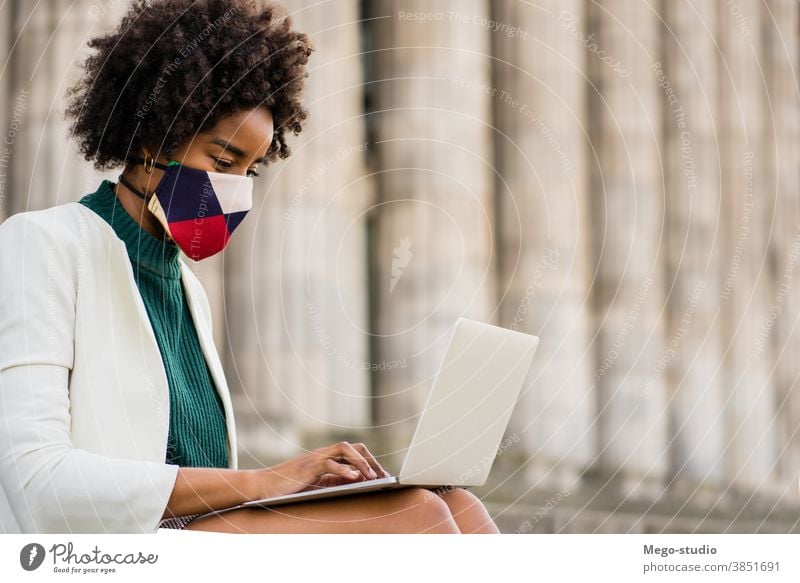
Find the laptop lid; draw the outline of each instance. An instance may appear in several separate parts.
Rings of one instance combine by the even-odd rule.
[[[455,324],[443,362],[436,376],[399,474],[401,484],[437,486],[443,485],[464,486],[479,486],[485,483],[538,344],[538,337],[461,317]]]

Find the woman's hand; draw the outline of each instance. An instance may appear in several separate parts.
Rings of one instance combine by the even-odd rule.
[[[300,491],[306,491],[337,486],[349,483],[353,481],[334,474],[325,474],[314,483]],[[362,480],[364,478],[360,477],[356,481]]]
[[[353,444],[343,441],[332,445],[316,449],[271,467],[258,470],[260,483],[264,483],[259,498],[265,498],[290,494],[301,491],[334,485],[338,485],[389,476],[362,442]]]

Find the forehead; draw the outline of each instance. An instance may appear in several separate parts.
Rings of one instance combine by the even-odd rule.
[[[246,148],[254,154],[270,144],[274,130],[272,114],[267,107],[259,107],[255,109],[235,112],[219,120],[208,132],[214,137],[228,140],[242,148]]]

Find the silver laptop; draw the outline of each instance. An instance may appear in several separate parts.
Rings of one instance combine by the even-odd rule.
[[[442,365],[437,374],[398,475],[361,481],[247,502],[229,509],[248,507],[267,507],[294,502],[410,486],[438,487],[447,486],[481,486],[486,481],[539,341],[537,337],[461,317],[455,324]]]

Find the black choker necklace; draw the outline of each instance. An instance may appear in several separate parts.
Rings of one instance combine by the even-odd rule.
[[[140,191],[129,182],[123,175],[118,175],[119,182],[135,194],[147,202],[149,199],[145,195],[145,194]]]

